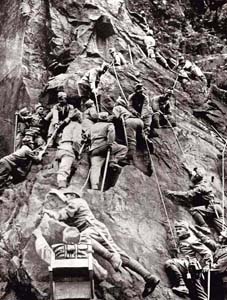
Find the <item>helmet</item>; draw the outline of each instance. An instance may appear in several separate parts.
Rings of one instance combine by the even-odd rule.
[[[152,35],[153,37],[154,33],[152,29],[150,29],[146,31],[146,35]]]
[[[67,94],[65,92],[61,91],[60,92],[59,91],[57,95],[58,97],[59,98],[66,98],[67,96]]]
[[[108,112],[100,112],[98,116],[99,120],[107,121],[108,120],[108,116],[109,116]]]
[[[199,182],[203,179],[204,175],[204,173],[202,169],[200,168],[195,167],[193,170],[191,177],[191,181],[195,184]]]
[[[175,221],[174,223],[174,227],[176,228],[180,228],[179,227],[181,228],[185,228],[188,232],[189,228],[188,222],[184,221]]]
[[[109,66],[110,65],[105,62],[103,62],[101,66],[101,70],[104,72],[106,72],[108,70]]]
[[[85,104],[86,109],[87,108],[91,107],[94,103],[94,101],[90,99],[86,101]]]
[[[37,105],[36,103],[34,110],[35,108],[35,111],[41,107],[42,107],[44,106],[40,103],[38,103]]]
[[[139,84],[136,84],[135,88],[135,92],[139,92],[143,90],[143,84],[141,83],[137,83]]]
[[[28,136],[26,136],[22,139],[22,143],[25,144],[34,144],[33,140]]]
[[[82,195],[82,191],[78,188],[71,186],[70,186],[64,189],[62,189],[62,191],[65,195],[70,194],[74,194],[78,196],[80,199]]]
[[[178,61],[181,62],[185,61],[185,59],[183,55],[181,55],[180,57],[179,55]]]
[[[75,244],[79,243],[80,239],[80,234],[79,230],[75,227],[67,227],[63,230],[62,235],[63,233],[63,242],[67,244]]]
[[[25,116],[29,114],[30,113],[27,107],[22,108],[20,111],[19,111],[22,116]]]
[[[115,48],[113,47],[109,49],[109,52],[110,54],[115,52]]]

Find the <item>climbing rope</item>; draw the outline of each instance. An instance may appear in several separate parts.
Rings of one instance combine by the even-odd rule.
[[[174,236],[174,232],[172,228],[169,216],[167,210],[163,195],[161,189],[158,178],[155,167],[153,160],[151,156],[151,155],[148,143],[146,138],[145,137],[145,141],[149,156],[150,161],[153,169],[155,178],[159,193],[164,209],[164,210],[168,223],[171,234],[176,247],[177,249],[177,244],[175,234]]]

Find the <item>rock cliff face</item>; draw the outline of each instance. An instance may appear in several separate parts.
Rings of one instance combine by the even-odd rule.
[[[224,30],[227,18],[226,5],[221,1],[206,1],[211,8],[204,7],[205,1],[190,1],[160,0],[145,1],[121,0],[69,0],[65,1],[51,0],[30,0],[26,1],[6,0],[1,7],[0,48],[0,66],[2,99],[0,108],[1,132],[1,156],[12,150],[15,110],[26,105],[32,107],[39,101],[48,106],[56,102],[56,92],[63,88],[67,93],[72,103],[76,104],[78,97],[76,81],[90,68],[105,61],[111,61],[108,49],[113,46],[124,55],[128,61],[134,63],[117,69],[117,81],[115,70],[111,68],[102,78],[101,83],[102,96],[101,105],[110,105],[119,95],[123,96],[120,89],[128,96],[137,82],[143,81],[148,97],[161,93],[164,88],[173,87],[177,75],[155,62],[146,58],[144,44],[132,37],[132,34],[144,34],[133,12],[145,11],[161,52],[167,57],[175,58],[182,52],[197,63],[205,71],[209,84],[209,95],[205,97],[201,92],[201,83],[195,80],[191,80],[191,86],[184,90],[180,83],[176,83],[174,110],[177,128],[159,130],[160,137],[154,140],[155,152],[152,156],[154,173],[151,177],[147,169],[149,158],[146,148],[139,149],[135,166],[124,167],[115,185],[102,194],[85,189],[84,195],[98,219],[105,223],[119,246],[147,267],[152,269],[161,277],[161,283],[150,299],[178,299],[172,292],[163,268],[164,261],[170,258],[174,244],[169,225],[173,226],[174,220],[183,218],[193,222],[187,209],[179,205],[175,205],[165,197],[160,198],[160,190],[171,189],[188,189],[189,179],[181,164],[183,158],[192,166],[202,166],[207,172],[210,178],[214,175],[213,188],[221,198],[222,185],[221,162],[217,157],[223,149],[226,136],[227,89],[226,82],[227,72],[225,68],[226,34]],[[12,249],[17,248],[18,228],[20,233],[20,244],[23,249],[23,264],[38,286],[43,290],[48,289],[48,268],[35,253],[32,232],[39,225],[49,243],[60,241],[61,225],[46,217],[41,220],[38,214],[43,206],[53,208],[62,207],[61,203],[54,197],[45,202],[45,195],[51,188],[56,187],[56,170],[52,163],[55,152],[50,152],[41,165],[33,167],[25,182],[6,190],[1,197],[0,223],[3,235]],[[101,261],[109,271],[108,284],[105,289],[104,299],[141,299],[143,284],[141,279],[127,271],[121,274],[114,271],[109,264]],[[86,179],[89,166],[85,155],[70,183],[82,187]],[[7,278],[7,260],[1,257],[1,284],[3,288]],[[16,295],[10,294],[3,299],[17,299]],[[198,113],[202,106],[203,112]]]

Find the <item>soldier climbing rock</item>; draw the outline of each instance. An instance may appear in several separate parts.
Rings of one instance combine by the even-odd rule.
[[[141,118],[144,124],[144,131],[148,138],[157,137],[158,137],[158,133],[154,130],[154,127],[152,121],[152,113],[153,113],[152,109],[149,105],[149,101],[147,96],[146,96],[144,92],[143,85],[139,83],[140,84],[137,84],[135,88],[135,92],[130,95],[128,99],[128,103],[129,107],[128,108],[134,117]]]
[[[127,64],[127,62],[123,55],[121,54],[123,53],[117,52],[115,48],[111,48],[110,47],[109,52],[113,60],[113,64],[116,66],[122,66]]]
[[[198,78],[202,83],[203,84],[202,91],[204,93],[208,92],[207,91],[207,81],[206,77],[199,67],[194,63],[188,60],[186,60],[184,56],[180,56],[178,60],[178,63],[176,67],[175,68],[178,72],[179,76],[179,80],[181,81],[183,85],[187,85],[190,84],[190,79]]]
[[[93,68],[85,73],[85,74],[78,82],[78,93],[81,98],[81,101],[82,109],[85,102],[89,99],[91,99],[97,102],[98,94],[98,86],[102,75],[104,75],[108,69],[109,65],[104,62],[101,66]],[[97,103],[96,102],[96,106],[99,104]]]
[[[137,142],[138,135],[143,136],[143,130],[144,126],[143,121],[139,118],[138,118],[129,111],[128,103],[123,99],[120,96],[116,101],[115,105],[113,109],[113,113],[116,117],[118,120],[119,118],[122,123],[123,129],[126,136],[124,137],[128,146],[127,161],[132,162],[135,155]]]
[[[125,158],[128,150],[126,146],[116,143],[115,138],[115,129],[113,124],[108,121],[108,112],[102,112],[99,114],[99,118],[98,122],[93,125],[91,129],[91,145],[90,149],[91,163],[91,175],[90,173],[91,188],[95,190],[99,190],[99,185],[101,170],[104,163],[107,155],[107,151],[110,151],[110,156],[109,167],[115,169],[119,169],[121,168],[118,163],[121,163]]]
[[[176,294],[181,295],[189,295],[191,299],[196,300],[207,300],[207,295],[201,283],[201,270],[205,271],[209,270],[209,267],[213,260],[211,250],[207,247],[194,236],[190,232],[188,223],[183,221],[175,222],[175,229],[178,241],[178,258],[169,259],[165,264],[165,268],[168,276],[173,285],[172,289]],[[198,255],[200,256],[200,261],[196,260]]]
[[[59,188],[65,188],[67,185],[71,174],[73,170],[73,166],[75,166],[76,161],[78,161],[80,154],[81,143],[82,137],[82,128],[81,124],[82,118],[82,113],[77,109],[75,109],[73,114],[70,118],[70,122],[65,127],[63,130],[61,139],[59,143],[58,149],[56,153],[56,159],[59,163],[57,175],[57,182]]]
[[[188,167],[187,169],[191,177],[192,185],[188,191],[173,191],[167,190],[166,193],[167,196],[174,200],[179,200],[189,206],[193,206],[190,211],[195,220],[198,225],[199,229],[206,233],[210,233],[210,229],[207,224],[205,220],[210,218],[214,226],[219,234],[222,230],[222,218],[223,214],[222,209],[219,203],[215,198],[212,188],[211,183],[207,181],[204,177],[203,170],[196,168],[191,172]]]
[[[67,103],[67,94],[64,92],[58,92],[58,104],[54,105],[50,112],[49,112],[45,118],[46,121],[51,121],[48,132],[48,140],[47,142],[50,148],[51,147],[55,144],[54,143],[56,136],[53,140],[52,135],[54,134],[55,130],[59,128],[58,133],[63,129],[63,128],[62,124],[68,116],[70,118],[74,111],[74,107],[71,105]],[[61,126],[61,128],[58,127]],[[51,143],[50,141],[51,138]]]
[[[22,139],[24,138],[26,130],[29,128],[29,118],[26,122],[24,118],[25,117],[29,117],[30,113],[27,107],[25,107],[23,108],[14,114],[17,114],[18,118],[17,121],[18,119],[17,127],[17,131],[15,143],[15,150],[18,150],[22,145]]]
[[[17,181],[21,178],[25,178],[27,174],[30,169],[32,162],[38,162],[40,161],[38,157],[33,150],[34,146],[34,142],[28,137],[24,137],[22,141],[22,147],[14,152],[0,159],[0,188],[4,188],[4,187],[8,182],[9,181]]]
[[[176,126],[176,122],[173,118],[171,110],[171,98],[173,94],[173,90],[168,89],[162,95],[156,96],[152,98],[150,104],[152,108],[153,112],[152,121],[154,125],[155,128],[163,128],[172,126]]]
[[[90,99],[85,102],[85,111],[83,112],[83,116],[82,127],[86,135],[89,136],[90,134],[91,127],[96,123],[98,119],[98,115],[97,110],[95,106],[95,104],[93,100]]]
[[[67,188],[62,196],[59,192],[58,195],[67,205],[59,211],[44,210],[44,214],[45,213],[59,221],[63,222],[70,226],[73,226],[78,228],[81,234],[81,236],[85,235],[91,238],[93,247],[94,251],[96,251],[106,259],[111,260],[110,256],[108,252],[115,253],[116,258],[111,262],[116,266],[114,267],[119,269],[121,265],[128,268],[141,275],[145,281],[145,287],[143,293],[143,297],[145,297],[152,293],[160,281],[158,277],[145,268],[137,261],[129,256],[115,244],[106,226],[102,223],[96,219],[85,200],[81,198],[81,192],[75,189],[67,191]],[[103,246],[100,251],[100,248],[96,248],[97,243],[93,243],[94,240]],[[107,252],[103,249],[107,249]],[[118,256],[118,260],[116,259]]]

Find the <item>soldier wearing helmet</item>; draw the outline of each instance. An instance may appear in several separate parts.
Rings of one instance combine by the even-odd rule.
[[[201,280],[198,272],[202,267],[204,271],[208,269],[210,264],[213,260],[211,250],[202,242],[196,237],[192,233],[189,229],[189,224],[185,221],[178,221],[174,223],[177,240],[177,244],[178,248],[177,257],[167,260],[165,264],[165,270],[173,285],[172,289],[174,293],[180,296],[188,296],[192,299],[201,300],[207,300],[207,295],[201,283]],[[192,263],[195,268],[192,271]],[[198,262],[197,257],[201,257]]]
[[[53,192],[66,203],[66,206],[56,212],[46,209],[42,212],[47,214],[51,217],[70,226],[76,227],[80,232],[81,237],[85,236],[90,238],[92,242],[92,246],[95,252],[100,255],[105,259],[109,261],[115,270],[119,270],[121,265],[127,267],[142,276],[145,281],[145,287],[143,293],[143,297],[145,297],[152,293],[160,281],[158,277],[154,275],[146,268],[136,260],[128,256],[126,252],[119,248],[113,240],[107,227],[94,216],[86,200],[80,198],[77,191],[70,192],[66,190],[63,195],[57,191]]]
[[[222,230],[222,220],[223,212],[219,202],[215,197],[212,187],[211,182],[208,182],[204,175],[202,168],[195,168],[192,170],[185,165],[184,166],[189,173],[191,179],[192,185],[188,191],[175,191],[167,190],[166,195],[173,200],[177,200],[185,204],[190,207],[190,211],[197,224],[197,228],[206,233],[210,233],[210,229],[206,222],[208,219],[212,222],[214,227],[219,234]]]
[[[97,110],[95,104],[93,100],[90,99],[85,102],[85,109],[83,113],[83,116],[82,127],[86,135],[89,136],[90,134],[91,127],[92,127],[94,123],[96,123],[98,119],[98,115]]]
[[[96,100],[97,97],[98,99],[98,86],[101,79],[101,76],[105,74],[110,66],[107,63],[103,62],[101,66],[93,68],[86,72],[82,78],[77,82],[78,88],[78,93],[81,99],[82,110],[84,110],[84,103],[89,99]]]
[[[18,111],[17,113],[16,111],[16,115],[18,116],[17,133],[15,143],[15,150],[19,149],[22,145],[22,140],[25,135],[26,130],[29,128],[29,119],[30,121],[29,115],[31,116],[29,111],[27,107],[25,107]]]

